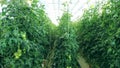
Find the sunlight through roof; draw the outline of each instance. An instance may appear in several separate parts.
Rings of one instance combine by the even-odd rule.
[[[71,20],[74,21],[80,18],[84,12],[84,10],[88,9],[91,5],[93,6],[97,3],[95,2],[101,1],[103,0],[40,0],[40,4],[41,2],[44,6],[45,4],[45,12],[46,12],[48,16],[55,25],[58,25],[59,20],[58,22],[58,20],[62,15],[65,8],[63,5],[63,3],[68,3],[68,7],[66,8],[68,8],[68,12],[72,15]],[[29,4],[30,4],[32,0],[27,0]],[[2,8],[0,4],[0,12],[2,12]],[[108,1],[106,0],[105,0],[103,1]]]
[[[69,3],[68,10],[69,8],[69,13],[72,14],[72,19],[71,17],[72,21],[74,21],[82,16],[83,13],[85,9],[88,9],[90,5],[95,5],[96,1],[99,1],[97,0],[41,0],[41,1],[45,6],[45,10],[49,17],[52,21],[54,24],[58,25],[58,20],[61,16],[63,12],[64,7],[63,4],[63,3],[67,2],[65,3]]]

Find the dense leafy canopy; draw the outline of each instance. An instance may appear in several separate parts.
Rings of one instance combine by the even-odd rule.
[[[119,46],[120,42],[120,38],[119,36],[120,30],[119,26],[120,24],[119,20],[120,20],[119,14],[120,14],[119,8],[120,9],[118,6],[120,5],[119,0],[111,0],[109,1],[107,2],[109,3],[104,4],[101,10],[102,10],[102,13],[99,13],[99,9],[101,9],[97,7],[99,6],[97,6],[94,8],[87,11],[86,12],[82,18],[79,22],[78,28],[79,28],[77,32],[78,32],[78,38],[79,36],[78,40],[80,47],[84,55],[88,60],[91,64],[95,64],[95,65],[91,67],[94,68],[119,68],[120,63],[119,59],[120,61],[120,54],[119,56],[120,52],[120,48],[119,50],[120,44]]]
[[[79,47],[77,43],[76,37],[77,39],[74,28],[71,23],[70,18],[70,14],[66,12],[65,12],[61,18],[60,21],[60,23],[57,30],[58,30],[58,36],[59,40],[57,41],[59,41],[57,46],[56,47],[57,51],[56,49],[55,56],[55,60],[54,58],[55,66],[57,68],[68,68],[66,67],[70,68],[69,67],[75,68],[73,67],[77,68],[81,68],[80,67],[76,59],[77,54],[76,53]]]
[[[1,59],[0,63],[1,67],[8,68],[18,68],[16,67],[23,68],[27,68],[25,67],[32,68],[37,68],[42,67],[42,63],[46,57],[46,52],[47,52],[45,48],[48,47],[49,47],[50,41],[49,41],[50,36],[48,35],[52,34],[49,32],[52,31],[51,26],[52,28],[52,23],[50,26],[51,21],[49,19],[46,15],[42,7],[40,7],[34,6],[30,7],[22,2],[15,1],[11,1],[7,6],[8,7],[3,8],[2,13],[1,21],[0,26],[1,27],[0,30],[0,59]],[[25,0],[21,0],[19,1],[23,1]]]
[[[57,27],[51,23],[50,19],[46,16],[46,14],[42,5],[41,6],[37,6],[37,0],[33,0],[32,4],[31,5],[27,4],[26,0],[21,0],[17,1],[13,0],[10,0],[8,4],[7,0],[5,4],[8,5],[2,9],[2,12],[0,24],[0,50],[0,67],[3,68],[40,68],[44,67],[49,68],[54,68],[52,67],[59,68],[78,67],[78,68],[80,67],[76,59],[76,54],[78,47],[76,39],[75,31],[74,31],[72,26],[70,23],[70,17],[68,13],[63,14],[63,18],[62,16],[60,20],[60,25],[61,26]],[[68,19],[69,16],[69,21]],[[56,35],[55,33],[56,30]],[[76,63],[71,63],[74,62]],[[69,24],[69,28],[68,26]]]
[[[78,62],[77,56],[84,56],[87,60],[91,67],[92,68],[119,68],[120,62],[120,32],[120,21],[119,23],[120,17],[119,18],[120,13],[119,8],[120,4],[120,0],[110,0],[106,3],[104,4],[100,4],[98,3],[95,7],[91,7],[90,9],[85,11],[83,15],[79,20],[74,23],[71,20],[71,15],[66,11],[64,12],[62,16],[59,20],[59,26],[55,26],[47,16],[47,14],[45,13],[43,5],[39,6],[37,4],[39,0],[30,0],[32,4],[28,4],[26,0],[8,0],[2,0],[0,1],[1,5],[5,5],[7,6],[3,8],[1,13],[0,14],[0,68],[80,68],[80,64]],[[81,55],[78,55],[80,51]]]

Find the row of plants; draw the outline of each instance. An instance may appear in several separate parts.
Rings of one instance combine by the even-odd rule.
[[[76,40],[75,28],[72,25],[70,19],[70,14],[67,12],[64,13],[60,20],[60,24],[59,26],[55,26],[47,16],[47,15],[44,10],[44,5],[39,6],[39,5],[36,4],[40,1],[36,0],[32,0],[34,1],[29,5],[27,4],[26,0],[20,0],[14,1],[16,0],[10,0],[8,3],[7,0],[5,1],[7,2],[1,3],[7,5],[2,10],[0,18],[1,19],[0,22],[0,68],[80,68],[80,66],[76,58],[77,54],[77,51],[79,47]]]
[[[119,68],[120,62],[120,31],[120,11],[118,6],[120,6],[120,0],[110,0],[105,4],[103,4],[102,8],[100,8],[101,4],[100,4],[95,7],[88,10],[84,13],[82,18],[79,21],[78,19],[78,23],[79,23],[77,27],[78,29],[77,34],[79,38],[78,39],[79,45],[84,57],[86,58],[91,65],[91,68]],[[100,12],[101,11],[103,12]]]
[[[31,7],[26,4],[25,0],[20,0],[16,1],[12,0],[7,4],[7,7],[4,7],[2,10],[2,14],[0,26],[0,59],[1,59],[0,63],[0,67],[3,68],[38,68],[42,67],[43,63],[43,60],[47,58],[46,57],[48,50],[50,46],[50,36],[53,29],[51,28],[53,25],[47,16],[46,17],[45,11],[44,11],[42,6],[40,7],[35,4],[38,2],[33,2],[32,6]]]
[[[31,4],[28,5],[26,1],[28,0],[20,0],[14,1],[16,0],[10,0],[8,3],[6,0],[6,2],[2,4],[6,4],[6,7],[3,8],[1,13],[0,14],[0,64],[0,68],[80,68],[80,64],[78,62],[77,56],[79,52],[83,54],[80,54],[85,57],[90,65],[91,68],[119,68],[120,63],[119,59],[120,60],[119,56],[120,52],[120,22],[119,23],[120,17],[119,18],[120,12],[119,8],[120,4],[120,0],[109,0],[107,3],[103,4],[98,4],[94,7],[92,7],[84,12],[83,16],[78,20],[74,23],[72,23],[71,18],[71,14],[70,16],[69,12],[65,11],[62,16],[59,20],[59,26],[55,26],[47,16],[47,15],[44,10],[44,5],[39,6],[38,4],[39,0],[33,0]]]

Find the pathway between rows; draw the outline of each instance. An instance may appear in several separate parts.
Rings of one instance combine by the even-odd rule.
[[[88,63],[86,61],[82,56],[79,56],[78,59],[79,65],[80,63],[81,68],[90,68]]]

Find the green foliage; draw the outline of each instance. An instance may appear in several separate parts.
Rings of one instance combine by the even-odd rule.
[[[120,44],[119,46],[120,41],[118,40],[120,40],[119,35],[119,28],[120,30],[119,25],[120,25],[119,21],[120,19],[119,15],[120,13],[119,9],[120,9],[118,6],[120,5],[119,0],[110,0],[109,2],[102,7],[102,13],[99,13],[99,8],[98,8],[99,6],[96,7],[90,10],[86,11],[84,15],[80,21],[79,20],[79,24],[77,28],[79,28],[78,31],[78,37],[79,37],[78,39],[80,47],[84,55],[85,56],[86,56],[90,63],[94,64],[96,65],[91,68],[96,68],[96,66],[99,66],[101,68],[119,68],[120,60],[119,62],[120,58],[119,59],[120,55],[120,48],[119,50]]]
[[[49,37],[50,33],[51,35],[50,30],[53,30],[50,27],[52,26],[51,22],[47,17],[43,9],[43,8],[35,6],[30,7],[22,2],[14,1],[10,1],[10,3],[6,6],[8,7],[3,8],[2,13],[0,24],[0,50],[0,67],[7,68],[38,68],[42,67],[43,61],[46,57],[46,50],[49,51],[45,48],[47,47],[51,47],[48,45],[50,44],[49,40],[50,36]],[[23,1],[25,0],[21,0],[19,1]]]
[[[16,1],[14,0],[10,0],[7,4],[6,3],[7,7],[4,7],[0,16],[1,20],[0,21],[0,50],[0,68],[43,68],[41,67],[50,68],[54,67],[57,68],[80,68],[76,58],[77,54],[78,46],[76,39],[76,36],[74,28],[71,23],[70,18],[70,14],[67,13],[63,14],[62,18],[60,20],[60,25],[57,27],[51,23],[51,22],[44,12],[43,6],[37,6],[37,4],[38,0],[32,0],[34,1],[30,4],[32,5],[27,4],[26,0],[20,0]],[[54,33],[56,30],[56,34]]]
[[[74,28],[71,23],[70,18],[70,14],[66,12],[65,12],[61,18],[60,21],[60,23],[57,29],[58,33],[58,39],[59,37],[57,44],[54,59],[54,67],[57,68],[80,68],[80,67],[76,59],[78,47],[79,47],[76,40],[76,36]]]
[[[44,10],[44,6],[38,6],[37,4],[39,0],[32,0],[31,4],[27,4],[27,0],[10,0],[9,2],[6,0],[2,0],[3,1],[0,1],[1,5],[6,4],[6,7],[3,8],[1,13],[0,14],[0,68],[52,68],[80,68],[77,57],[78,55],[78,49],[80,49],[83,54],[83,55],[88,61],[91,65],[92,68],[119,68],[120,62],[120,32],[120,21],[119,23],[120,17],[119,18],[120,13],[119,8],[120,4],[120,0],[109,0],[108,3],[104,4],[97,4],[96,7],[92,7],[88,10],[86,10],[82,18],[76,22],[75,23],[71,22],[71,15],[67,12],[65,11],[59,21],[60,21],[59,26],[57,26],[53,25],[49,18],[47,16]],[[99,6],[102,5],[103,7]]]

